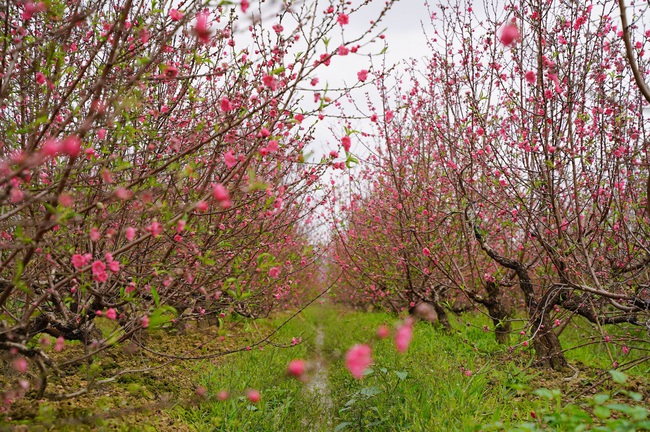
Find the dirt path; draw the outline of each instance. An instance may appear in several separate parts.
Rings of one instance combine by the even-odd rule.
[[[333,408],[333,403],[330,394],[330,390],[328,384],[328,375],[327,364],[324,360],[322,353],[325,337],[322,325],[320,323],[316,329],[316,334],[314,342],[314,373],[311,379],[305,387],[305,391],[314,399],[315,403],[319,408],[319,418],[311,426],[311,431],[321,431],[332,430],[332,419],[330,414]]]

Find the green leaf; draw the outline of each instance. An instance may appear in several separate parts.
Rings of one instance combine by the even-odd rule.
[[[610,396],[606,394],[596,394],[593,398],[594,402],[597,404],[602,404],[608,400],[609,400]]]
[[[160,300],[159,295],[157,291],[154,287],[151,287],[150,291],[154,300],[157,309],[158,308],[160,307]]]
[[[642,398],[643,400],[643,396],[641,393],[630,391],[628,394],[628,396],[636,402],[641,402]]]
[[[611,415],[611,410],[606,407],[598,405],[594,409],[594,413],[598,418],[602,419],[606,419],[610,417]]]
[[[352,423],[350,422],[341,422],[343,423],[339,423],[334,430],[334,432],[339,432],[352,425]]]
[[[546,399],[551,400],[555,398],[559,398],[560,394],[561,393],[557,390],[551,390],[543,388],[541,388],[534,391],[532,393],[536,395]]]
[[[627,378],[625,374],[619,371],[615,370],[610,370],[609,372],[611,376],[613,381],[619,384],[624,384]]]
[[[381,393],[381,391],[378,387],[374,386],[370,387],[366,387],[360,390],[360,394],[368,397],[372,397],[376,395]]]
[[[395,371],[395,373],[400,380],[402,381],[406,379],[408,375],[408,372],[404,371]]]
[[[347,153],[347,158],[345,163],[347,168],[351,168],[355,165],[359,163],[359,160],[351,153]]]
[[[177,315],[176,311],[173,307],[165,305],[158,308],[153,311],[149,316],[149,324],[148,328],[153,329],[161,327],[163,325],[169,323]]]

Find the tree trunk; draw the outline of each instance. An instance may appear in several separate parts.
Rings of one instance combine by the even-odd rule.
[[[520,261],[502,256],[489,246],[477,226],[472,221],[466,212],[466,217],[472,224],[476,238],[482,250],[502,266],[515,271],[519,281],[519,285],[524,297],[530,322],[532,326],[533,347],[536,354],[536,362],[538,366],[552,368],[556,370],[562,370],[567,368],[568,364],[563,354],[560,342],[557,336],[552,330],[552,326],[549,320],[546,308],[537,304],[532,282],[528,274],[527,267]]]
[[[541,319],[534,320],[533,335],[533,348],[535,349],[537,366],[542,367],[551,368],[558,371],[564,370],[568,368],[568,364],[564,356],[559,338],[553,330],[550,321],[545,313]]]
[[[498,344],[508,345],[510,341],[511,326],[510,315],[506,309],[498,303],[494,306],[488,307],[488,312],[493,322],[495,330],[495,338]]]
[[[439,302],[435,301],[434,301],[432,302],[431,302],[435,309],[438,316],[438,320],[439,322],[442,326],[445,331],[449,331],[451,330],[451,326],[448,317],[446,309]]]
[[[505,306],[500,289],[500,285],[493,281],[488,281],[486,285],[486,290],[488,294],[488,300],[484,303],[493,322],[495,330],[495,338],[498,344],[509,344],[509,337],[511,330],[511,324],[510,320],[511,312],[509,308]]]

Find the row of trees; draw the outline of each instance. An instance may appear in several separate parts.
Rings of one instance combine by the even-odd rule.
[[[567,365],[558,334],[576,314],[585,318],[605,337],[605,325],[629,323],[638,329],[619,343],[647,349],[646,331],[650,330],[648,191],[648,101],[640,96],[648,69],[647,52],[650,36],[638,9],[629,8],[630,23],[618,21],[625,4],[518,1],[503,9],[487,4],[478,9],[464,2],[437,7],[432,19],[431,57],[422,64],[414,63],[399,81],[378,75],[384,107],[372,107],[377,148],[349,188],[353,191],[344,216],[333,224],[337,240],[333,256],[346,274],[338,298],[357,304],[373,304],[399,312],[422,302],[432,303],[444,318],[444,304],[453,309],[479,305],[492,318],[497,341],[508,344],[511,316],[520,309],[528,316],[528,334],[540,365],[561,369]]]
[[[136,335],[142,330],[209,314],[257,317],[268,314],[274,306],[299,301],[302,287],[309,281],[318,252],[311,247],[306,226],[321,201],[312,197],[326,169],[337,161],[331,158],[313,162],[306,153],[314,138],[314,120],[323,115],[331,99],[313,100],[314,79],[340,52],[323,43],[336,38],[348,52],[373,37],[373,26],[356,35],[347,35],[347,25],[370,1],[356,7],[342,2],[284,2],[280,5],[223,2],[216,6],[202,1],[96,0],[87,1],[5,2],[0,8],[3,29],[1,33],[0,98],[0,352],[18,376],[5,382],[5,403],[10,401],[34,383],[42,396],[49,376],[61,363],[74,364]],[[67,341],[81,341],[86,347],[80,357],[54,361],[50,350],[60,350]],[[99,315],[112,322],[112,334],[100,331],[96,324]],[[389,5],[374,18],[381,19]]]

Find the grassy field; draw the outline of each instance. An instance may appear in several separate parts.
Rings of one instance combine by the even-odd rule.
[[[450,333],[426,322],[415,323],[413,341],[406,353],[397,353],[392,338],[378,339],[375,332],[382,323],[393,329],[402,321],[383,313],[352,312],[325,305],[311,307],[286,324],[270,339],[271,343],[229,356],[199,361],[179,363],[144,374],[127,375],[113,384],[73,402],[31,402],[32,413],[4,420],[5,430],[21,427],[26,430],[184,430],[211,431],[361,431],[579,430],[594,418],[602,427],[612,422],[626,421],[632,428],[612,428],[602,430],[644,430],[650,387],[643,377],[649,374],[647,362],[628,371],[629,378],[608,373],[614,356],[620,356],[615,348],[594,344],[566,352],[577,372],[556,373],[532,368],[532,350],[516,344],[510,349],[496,344],[492,334],[484,330],[489,321],[479,314],[452,318],[453,329]],[[211,345],[201,345],[213,340],[222,345],[241,345],[269,334],[291,315],[282,313],[269,320],[254,322],[234,317],[225,327],[193,330],[185,336],[158,332],[152,335],[151,343],[168,352],[179,352],[192,346],[202,346],[200,353],[210,354]],[[346,368],[344,358],[346,351],[357,342],[372,345],[374,363],[362,379],[356,380]],[[104,368],[129,367],[129,362],[146,363],[141,354],[127,358],[96,359]],[[296,358],[307,360],[307,371],[302,380],[286,375],[287,363]],[[565,334],[565,347],[582,345],[585,338],[579,326]],[[259,401],[248,400],[250,390],[260,391]]]
[[[375,330],[384,323],[393,328],[400,322],[394,317],[381,313],[364,313],[314,307],[306,311],[284,328],[277,337],[277,343],[287,343],[293,337],[302,337],[303,343],[290,349],[265,348],[237,356],[218,366],[202,365],[202,383],[208,391],[206,403],[190,409],[177,408],[177,415],[197,430],[297,431],[302,430],[326,431],[337,430],[415,431],[444,430],[531,430],[553,422],[552,415],[557,415],[571,395],[604,377],[603,384],[609,383],[607,371],[585,366],[595,358],[597,366],[605,366],[596,347],[587,347],[569,352],[569,357],[584,369],[578,373],[560,374],[531,368],[532,355],[528,349],[509,350],[495,343],[491,334],[482,330],[488,320],[479,315],[454,320],[454,331],[447,333],[429,323],[416,323],[413,342],[405,354],[397,354],[391,338],[381,340],[375,337]],[[344,352],[356,343],[372,343],[374,364],[362,380],[354,379],[344,364]],[[308,372],[306,384],[285,375],[286,366],[294,358],[305,358],[316,368]],[[244,396],[249,388],[260,389],[261,400],[254,405]],[[227,402],[219,401],[215,395],[227,388],[233,395]],[[561,389],[566,393],[563,398],[559,392],[534,391],[540,388]],[[583,399],[589,415],[592,411],[589,399]],[[576,430],[566,418],[566,430]],[[648,389],[636,382],[644,389],[647,403]],[[645,373],[638,366],[634,372]],[[583,410],[578,402],[573,408]]]

